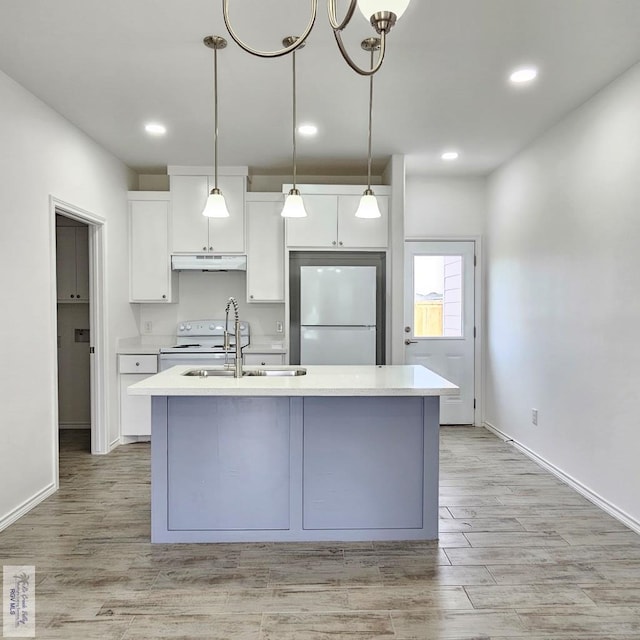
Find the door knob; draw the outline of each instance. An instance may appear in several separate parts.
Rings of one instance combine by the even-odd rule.
[[[416,340],[405,339],[404,343],[406,344],[404,345],[408,345],[419,342]]]

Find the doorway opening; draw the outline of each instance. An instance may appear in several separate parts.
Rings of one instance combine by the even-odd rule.
[[[89,271],[89,229],[88,224],[56,212],[55,220],[56,232],[56,280],[57,330],[58,398],[58,424],[60,449],[71,447],[91,451],[91,405],[90,318]]]
[[[96,454],[107,453],[105,387],[104,358],[106,339],[104,333],[104,219],[52,197],[50,202],[52,263],[53,321],[55,329],[56,349],[58,355],[55,384],[57,405],[56,438],[58,450],[81,449]]]

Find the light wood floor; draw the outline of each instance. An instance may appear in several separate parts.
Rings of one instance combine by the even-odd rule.
[[[34,564],[37,572],[37,638],[121,640],[165,638],[197,638],[245,640],[494,639],[640,639],[640,538],[484,429],[444,428],[441,434],[441,535],[439,543],[332,543],[188,545],[150,545],[149,540],[150,516],[149,445],[125,445],[106,457],[89,456],[86,436],[69,431],[62,436],[60,461],[61,491],[0,534],[0,564]]]

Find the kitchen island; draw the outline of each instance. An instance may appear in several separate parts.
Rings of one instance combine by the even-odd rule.
[[[434,539],[438,538],[439,396],[457,394],[457,387],[423,366],[306,366],[306,375],[294,376],[197,377],[183,375],[195,367],[177,366],[128,387],[130,394],[152,396],[152,542],[197,542]]]

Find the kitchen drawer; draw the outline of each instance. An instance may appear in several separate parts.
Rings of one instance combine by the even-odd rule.
[[[158,357],[154,354],[140,354],[136,355],[119,355],[119,372],[122,374],[129,374],[146,373],[153,374],[158,372]]]
[[[260,353],[244,354],[244,364],[248,366],[263,365],[282,365],[284,362],[284,355],[282,354]]]

